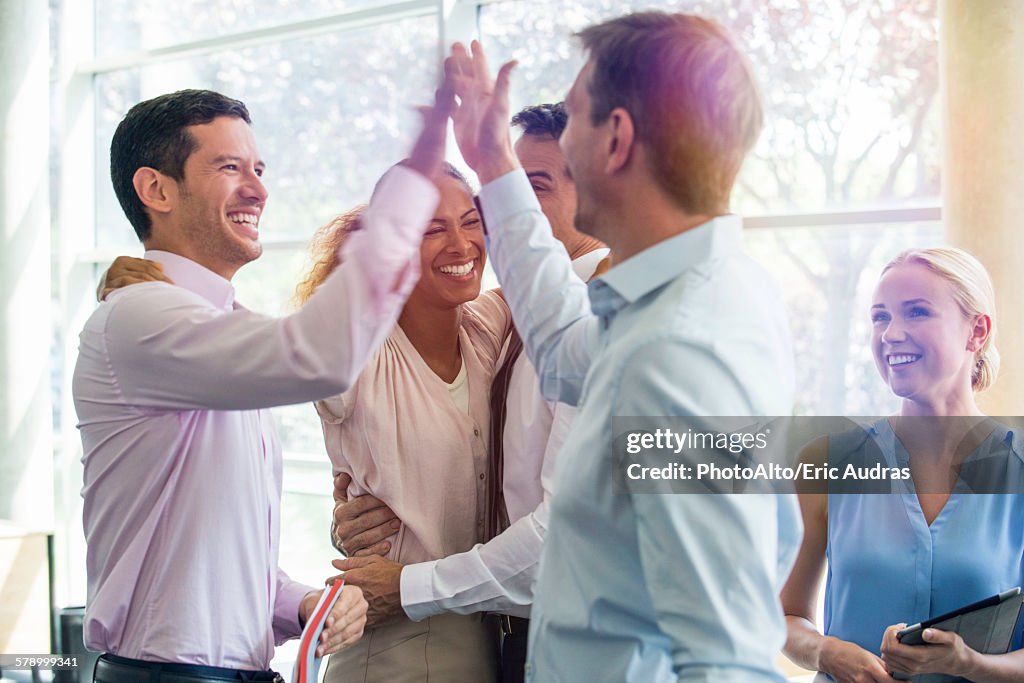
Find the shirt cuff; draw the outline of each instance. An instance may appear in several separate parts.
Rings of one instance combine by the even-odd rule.
[[[479,199],[486,223],[492,226],[500,226],[512,216],[523,211],[541,211],[541,208],[524,170],[519,168],[503,175],[482,187],[479,194]]]
[[[276,645],[280,645],[290,639],[301,635],[302,629],[299,622],[299,610],[302,600],[310,592],[318,589],[290,580],[279,582],[274,609],[273,629]]]
[[[402,166],[396,166],[386,173],[379,182],[372,199],[362,215],[362,229],[354,232],[340,246],[340,261],[354,261],[371,291],[371,299],[394,303],[388,296],[399,297],[403,302],[420,276],[419,253],[424,233],[439,202],[439,192],[432,182],[417,172]]]
[[[433,580],[437,560],[405,565],[400,573],[400,593],[402,606],[407,616],[412,620],[418,622],[425,618],[438,615],[444,612],[434,599],[433,590]]]
[[[377,233],[383,239],[391,239],[398,238],[404,241],[413,240],[418,246],[422,239],[424,231],[433,211],[438,205],[440,194],[434,183],[421,174],[405,166],[398,165],[392,168],[381,178],[374,192],[368,209],[387,226],[391,227],[393,234],[378,228]],[[410,210],[419,211],[422,215],[422,221],[409,221]]]

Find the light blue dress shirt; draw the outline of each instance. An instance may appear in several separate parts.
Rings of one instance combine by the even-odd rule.
[[[793,359],[782,299],[768,274],[742,253],[740,218],[726,215],[665,241],[621,263],[587,286],[574,277],[564,248],[554,239],[524,174],[518,170],[487,184],[479,196],[489,231],[489,252],[546,397],[578,405],[578,416],[557,461],[549,531],[543,549],[530,632],[527,679],[534,681],[702,681],[731,682],[782,681],[773,664],[786,635],[778,594],[791,566],[801,535],[798,506],[791,495],[626,494],[614,485],[618,467],[611,449],[613,416],[790,415],[793,396]]]
[[[961,480],[931,526],[925,519],[912,479],[905,482],[903,491],[890,494],[828,495],[828,571],[825,604],[825,633],[856,644],[878,655],[885,628],[896,623],[915,624],[1024,583],[1024,496],[1019,493],[970,493]],[[1003,491],[1021,491],[1024,486],[1024,462],[1019,437],[1001,427],[964,461],[964,468],[981,461],[1000,463],[995,480],[1005,482]],[[910,458],[886,420],[880,420],[860,434],[872,438],[890,467],[908,467]]]

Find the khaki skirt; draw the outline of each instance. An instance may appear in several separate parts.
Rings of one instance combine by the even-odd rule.
[[[442,614],[415,623],[403,615],[367,631],[359,642],[329,657],[323,683],[422,683],[428,680],[432,683],[492,683],[496,681],[498,665],[496,625],[493,620],[481,614]]]

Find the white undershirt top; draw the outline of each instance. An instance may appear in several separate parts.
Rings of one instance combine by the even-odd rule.
[[[462,362],[457,377],[450,383],[445,383],[455,405],[462,411],[469,414],[469,387],[467,379],[465,362]]]

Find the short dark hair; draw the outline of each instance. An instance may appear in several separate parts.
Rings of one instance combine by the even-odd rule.
[[[521,127],[523,134],[538,136],[549,135],[553,140],[558,140],[564,131],[567,123],[567,117],[564,102],[546,103],[527,107],[514,115],[511,122],[513,126]]]
[[[718,214],[727,211],[732,187],[747,152],[753,147],[764,123],[760,93],[750,65],[725,29],[712,20],[693,15],[644,12],[624,16],[584,29],[578,34],[594,66],[588,86],[591,102],[590,119],[594,126],[606,121],[612,110],[621,106],[632,116],[637,138],[649,147],[653,174],[664,190],[688,213]]]
[[[226,116],[239,118],[251,125],[249,112],[243,103],[212,91],[188,89],[156,97],[133,106],[118,125],[111,142],[110,170],[113,187],[123,210],[141,242],[149,237],[152,225],[143,205],[135,190],[133,180],[136,171],[142,167],[151,167],[179,181],[183,180],[185,163],[197,146],[197,142],[187,130],[189,126],[209,123],[218,117]]]

